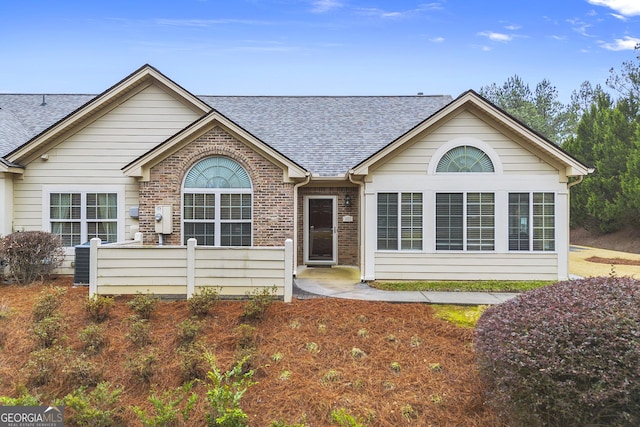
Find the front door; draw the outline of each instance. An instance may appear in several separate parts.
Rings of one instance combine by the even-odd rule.
[[[304,252],[306,264],[335,264],[337,259],[337,242],[336,235],[337,231],[336,212],[336,198],[332,196],[309,196],[306,198],[305,233],[305,250]]]

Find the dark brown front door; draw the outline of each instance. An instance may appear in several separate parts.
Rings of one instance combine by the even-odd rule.
[[[314,197],[308,199],[307,209],[308,219],[307,224],[308,228],[307,251],[307,260],[312,263],[330,263],[335,262],[335,229],[334,206],[335,199],[332,197]]]

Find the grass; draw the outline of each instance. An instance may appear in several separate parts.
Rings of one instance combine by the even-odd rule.
[[[433,305],[434,317],[439,318],[464,328],[473,328],[482,314],[488,307],[487,305],[459,306],[461,305]]]
[[[371,287],[382,290],[401,291],[443,291],[466,292],[523,292],[542,287],[555,283],[554,281],[503,281],[493,280],[491,281],[375,281],[369,284]]]

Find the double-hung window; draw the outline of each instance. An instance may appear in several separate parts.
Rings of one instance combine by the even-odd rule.
[[[444,251],[448,250],[467,251],[491,251],[495,249],[495,194],[491,193],[436,193],[436,250]]]
[[[61,237],[63,246],[69,247],[77,245],[96,237],[106,242],[115,242],[118,238],[118,193],[86,192],[49,192],[49,220],[51,232],[57,234]]]
[[[422,193],[379,193],[377,201],[377,216],[378,220],[377,229],[377,246],[378,250],[422,250],[423,244],[423,197]]]
[[[243,167],[233,160],[225,157],[212,157],[200,161],[191,168],[186,177],[183,190],[183,232],[185,245],[189,238],[195,238],[199,245],[220,246],[252,246],[252,188],[249,176]]]
[[[554,193],[509,193],[509,251],[555,251],[555,200]]]

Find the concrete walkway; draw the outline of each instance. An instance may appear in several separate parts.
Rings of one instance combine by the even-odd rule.
[[[375,301],[402,302],[418,302],[438,304],[477,305],[488,305],[501,303],[517,296],[519,293],[477,292],[446,292],[424,291],[387,291],[375,289],[360,281],[359,269],[351,267],[311,268],[299,267],[294,283],[294,296],[300,299],[308,298],[327,297]],[[618,258],[635,260],[640,261],[640,255],[580,246],[572,246],[570,254],[570,278],[601,276],[606,276],[612,273],[611,264],[590,262],[586,259],[594,256],[612,259]],[[613,268],[615,275],[624,276],[640,277],[640,266],[617,265]]]
[[[373,301],[402,302],[417,302],[439,304],[477,305],[490,305],[500,303],[519,295],[516,293],[476,292],[446,292],[424,291],[386,291],[373,288],[365,283],[361,283],[358,269],[350,267],[334,267],[332,268],[302,268],[298,270],[298,274],[294,281],[294,296],[300,299],[318,297],[327,297]]]

